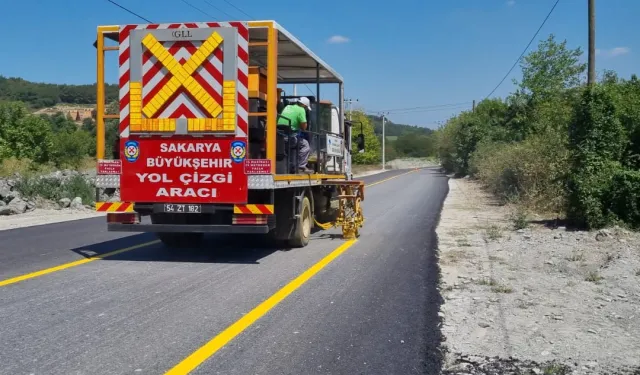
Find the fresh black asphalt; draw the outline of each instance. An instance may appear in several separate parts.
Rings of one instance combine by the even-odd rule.
[[[175,252],[158,243],[6,286],[0,288],[0,374],[162,374],[343,243],[336,229],[315,233],[310,245],[302,249],[272,249],[224,236],[211,236],[201,248]],[[447,189],[447,178],[435,169],[422,169],[411,173],[392,171],[363,178],[368,185],[398,175],[399,177],[365,188],[364,212],[366,220],[359,239],[353,246],[197,368],[196,374],[432,374],[440,370],[438,314],[441,298],[436,288],[438,277],[436,228]],[[153,234],[107,233],[104,217],[19,229],[0,231],[0,280],[155,240]]]

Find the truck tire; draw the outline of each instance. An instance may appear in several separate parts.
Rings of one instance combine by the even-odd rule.
[[[180,249],[197,247],[201,244],[203,237],[203,233],[156,233],[157,236],[164,245],[170,248],[176,248]]]
[[[313,220],[311,206],[310,202],[307,196],[304,196],[301,203],[300,216],[295,220],[294,225],[295,225],[292,237],[289,240],[289,245],[296,248],[305,247],[309,243],[311,230],[313,226]]]

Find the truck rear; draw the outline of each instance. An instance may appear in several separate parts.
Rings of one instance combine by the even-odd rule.
[[[107,26],[98,28],[98,118],[98,173],[96,184],[98,188],[120,188],[119,202],[96,202],[96,210],[106,212],[109,231],[155,232],[163,242],[171,246],[191,246],[206,233],[272,234],[277,239],[285,239],[295,246],[306,246],[316,218],[330,210],[331,200],[343,199],[338,207],[352,207],[358,212],[355,216],[333,215],[334,219],[347,224],[349,233],[355,233],[362,223],[359,202],[363,198],[361,182],[348,180],[344,167],[349,165],[351,141],[342,119],[328,131],[309,133],[317,147],[313,173],[309,175],[293,175],[289,167],[297,153],[277,123],[279,100],[278,78],[291,68],[299,81],[304,69],[311,69],[319,90],[321,61],[273,21],[252,21],[253,28],[246,22],[212,22]],[[104,115],[104,50],[119,50],[119,116]],[[104,119],[118,118],[118,154],[115,160],[104,159]],[[308,68],[300,53],[291,56],[296,58],[279,66],[279,35],[287,39],[316,63]],[[342,109],[342,79],[329,68],[325,68],[331,75],[325,81],[340,84],[340,114]],[[105,38],[117,39],[118,47],[105,46]],[[252,61],[265,61],[249,68],[250,44]],[[254,34],[256,41],[249,42],[250,28]],[[331,161],[332,167],[327,169],[327,160]]]

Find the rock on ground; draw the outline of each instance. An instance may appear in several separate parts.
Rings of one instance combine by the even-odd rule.
[[[535,224],[516,232],[509,218],[510,210],[499,205],[473,181],[466,179],[451,179],[449,193],[445,202],[437,232],[439,240],[439,263],[441,270],[441,292],[445,301],[441,308],[443,320],[442,329],[445,338],[446,374],[492,374],[496,373],[559,374],[640,374],[640,234],[617,229],[593,232],[571,232],[562,227],[550,228]]]
[[[16,188],[16,184],[21,177],[16,175],[8,178],[0,178],[0,230],[4,230],[36,225],[49,224],[64,221],[81,219],[100,216],[105,214],[96,213],[92,207],[86,205],[79,196],[73,199],[63,198],[56,202],[37,197],[33,199],[24,199]],[[44,179],[55,179],[65,182],[79,175],[86,179],[92,185],[96,175],[95,171],[81,172],[70,170],[63,170],[50,173],[37,177]],[[118,189],[103,189],[100,193],[100,199],[104,201],[119,201],[119,193]]]

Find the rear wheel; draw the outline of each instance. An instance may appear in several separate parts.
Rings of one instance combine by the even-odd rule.
[[[298,217],[295,221],[295,225],[294,230],[292,236],[289,241],[289,245],[293,247],[305,247],[309,243],[311,231],[313,224],[313,220],[310,201],[307,196],[304,196],[301,203],[301,208],[300,213]]]

